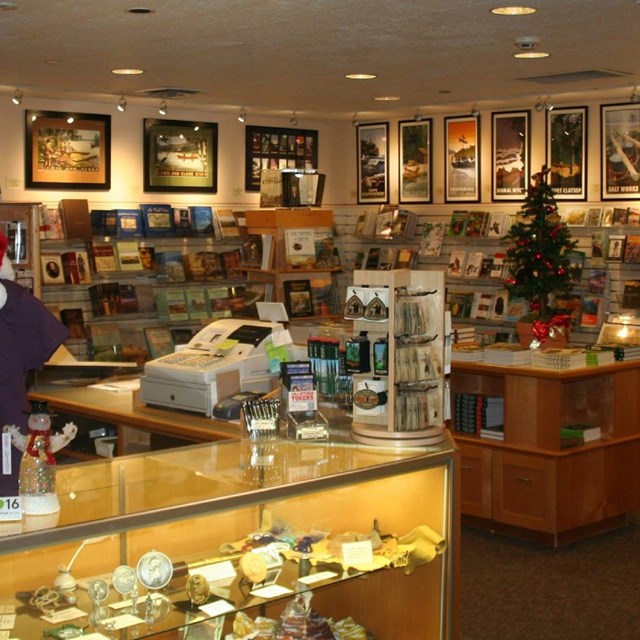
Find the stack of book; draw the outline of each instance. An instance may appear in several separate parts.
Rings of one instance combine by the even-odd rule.
[[[483,361],[484,355],[484,348],[477,343],[468,343],[460,344],[454,343],[451,348],[451,358],[452,362],[479,362]]]
[[[487,396],[483,394],[467,393],[459,393],[455,395],[454,406],[454,429],[459,432],[479,435],[483,437],[489,437],[495,439],[504,439],[504,398],[497,396]]]
[[[563,426],[560,429],[560,444],[561,448],[566,448],[574,446],[580,446],[586,443],[600,440],[602,436],[602,432],[600,427],[587,424],[576,423]]]
[[[532,351],[531,365],[535,367],[558,369],[562,370],[610,364],[615,361],[613,351],[596,351],[579,348],[563,348],[559,349],[536,350]]]
[[[518,344],[497,342],[485,347],[484,356],[484,362],[486,363],[507,366],[525,366],[531,364],[532,352],[529,348],[523,347]]]
[[[605,344],[598,343],[590,347],[590,350],[601,353],[604,351],[609,351],[613,353],[615,361],[628,361],[640,359],[640,344],[627,344],[603,343]]]
[[[472,325],[457,324],[453,326],[453,341],[455,344],[474,343],[475,341],[475,327]]]

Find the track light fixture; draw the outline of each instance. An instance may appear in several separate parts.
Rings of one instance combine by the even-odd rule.
[[[72,125],[75,120],[74,116],[70,115],[69,115],[66,120],[67,123]]]
[[[535,110],[540,112],[545,110],[550,111],[554,110],[554,105],[550,101],[550,97],[548,97],[543,100],[542,98],[538,98],[538,100],[535,105]]]
[[[159,114],[165,116],[167,113],[167,105],[166,101],[162,101],[160,105],[158,110]]]
[[[554,105],[550,102],[550,97],[548,97],[545,101],[544,105],[546,110],[548,111],[552,111],[554,109]]]
[[[298,121],[297,116],[295,111],[294,111],[292,116],[289,121],[291,126],[296,126],[298,125]]]
[[[633,90],[630,97],[630,102],[636,104],[640,103],[640,95],[637,90],[637,85]]]
[[[479,117],[480,115],[480,110],[478,109],[476,104],[474,104],[471,110],[471,116],[474,117]]]
[[[355,127],[359,126],[360,123],[357,116],[358,116],[357,112],[355,112],[352,121],[352,125]]]
[[[12,98],[12,102],[16,105],[20,105],[22,101],[23,93],[20,89],[16,89]]]
[[[418,109],[415,114],[414,116],[414,120],[419,122],[423,120],[423,116]]]
[[[238,121],[242,123],[244,123],[245,122],[247,117],[247,113],[245,109],[243,108],[242,107],[238,116]]]
[[[127,101],[125,97],[121,96],[118,103],[117,107],[118,111],[122,112],[126,111],[127,105]]]

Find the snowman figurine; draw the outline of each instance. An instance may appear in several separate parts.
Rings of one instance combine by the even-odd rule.
[[[22,434],[16,425],[5,425],[3,431],[11,434],[12,444],[23,453],[19,474],[19,493],[22,498],[22,504],[25,515],[40,515],[54,513],[60,511],[60,505],[55,488],[55,458],[53,454],[68,444],[77,435],[77,427],[73,422],[66,423],[61,433],[51,434],[51,412],[46,401],[32,401],[28,419],[28,435]]]

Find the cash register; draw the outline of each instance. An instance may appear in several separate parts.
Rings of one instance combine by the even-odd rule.
[[[203,413],[210,418],[214,406],[218,401],[240,391],[269,391],[277,374],[271,373],[268,352],[274,333],[285,329],[281,323],[227,318],[212,322],[195,335],[183,350],[146,362],[140,385],[141,399],[147,404]]]

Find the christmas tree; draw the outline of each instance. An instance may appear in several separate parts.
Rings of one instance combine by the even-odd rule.
[[[523,206],[518,215],[518,221],[511,228],[504,238],[510,242],[506,260],[509,274],[504,285],[511,295],[529,300],[529,312],[528,319],[548,322],[555,314],[550,302],[551,294],[569,293],[573,286],[566,252],[575,248],[576,242],[571,240],[571,234],[566,224],[560,218],[552,188],[545,182],[548,171],[543,165],[541,172],[534,175]]]

